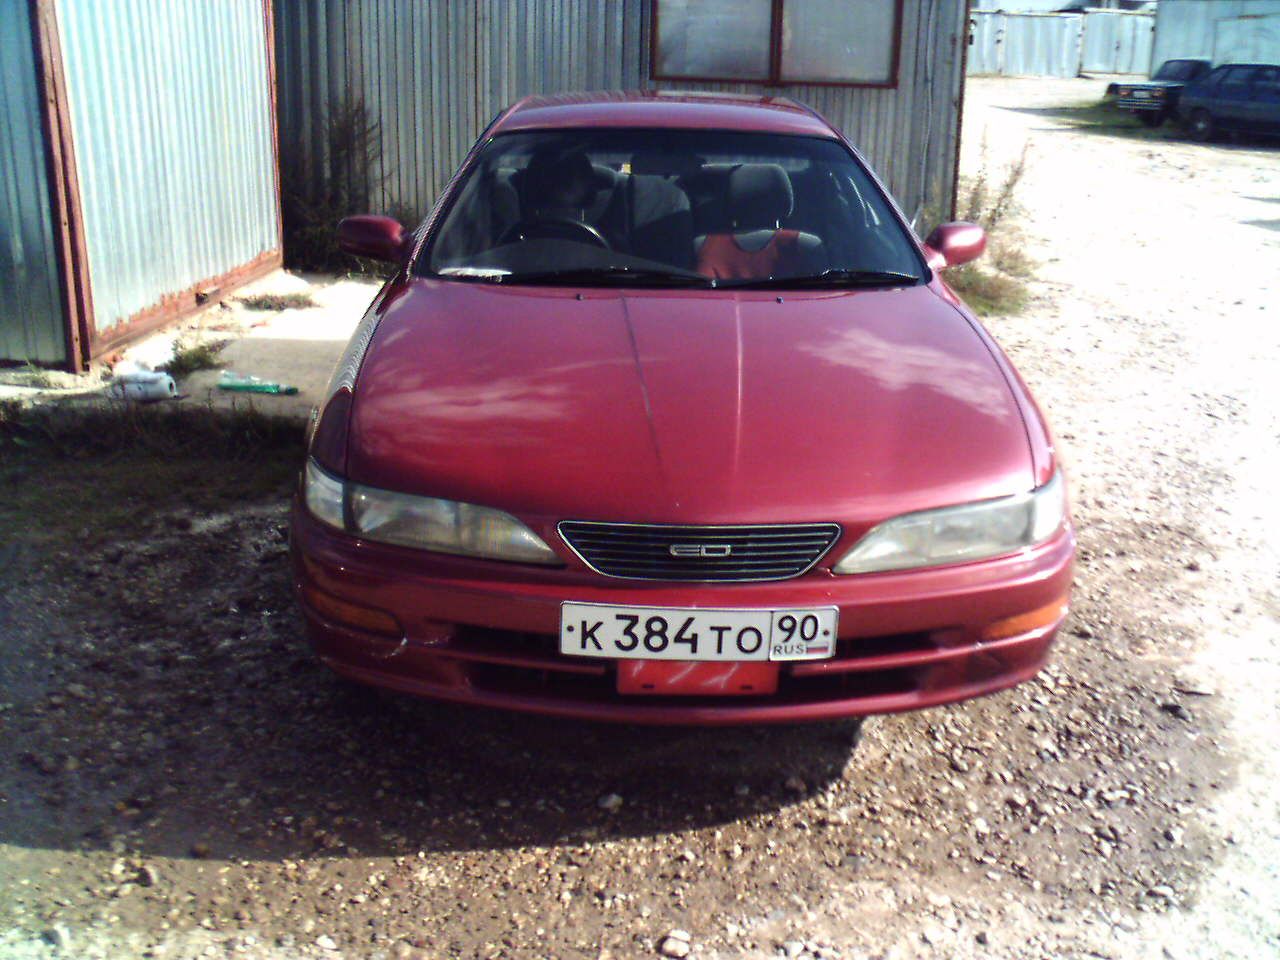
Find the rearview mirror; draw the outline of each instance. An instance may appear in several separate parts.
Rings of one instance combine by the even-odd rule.
[[[931,269],[939,270],[973,261],[984,252],[986,245],[986,237],[984,229],[980,226],[970,222],[951,222],[937,226],[925,241]]]
[[[408,241],[412,235],[407,233],[401,223],[390,217],[374,215],[358,215],[345,218],[338,224],[338,244],[341,251],[354,255],[399,264],[403,262],[408,253]]]

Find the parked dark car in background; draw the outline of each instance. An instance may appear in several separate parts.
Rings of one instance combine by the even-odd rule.
[[[1280,135],[1280,66],[1269,64],[1228,64],[1216,68],[1204,79],[1187,87],[1182,94],[1180,112],[1190,136],[1197,141],[1208,141],[1224,131],[1273,135]]]
[[[1134,113],[1144,124],[1154,127],[1163,123],[1167,118],[1178,115],[1180,95],[1184,87],[1206,76],[1211,70],[1211,62],[1201,59],[1176,59],[1165,61],[1148,81],[1111,83],[1108,87],[1106,95],[1117,97],[1116,105],[1121,109]]]

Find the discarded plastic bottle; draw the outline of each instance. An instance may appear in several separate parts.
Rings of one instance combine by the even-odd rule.
[[[268,381],[252,375],[242,375],[229,371],[223,371],[217,385],[219,389],[227,391],[279,395],[293,395],[298,393],[298,387],[273,381]]]
[[[124,399],[147,402],[171,399],[177,396],[176,386],[172,377],[162,372],[130,367],[123,372],[117,371],[114,375],[110,390],[114,396]]]

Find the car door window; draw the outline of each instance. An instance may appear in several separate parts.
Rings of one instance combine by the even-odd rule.
[[[1258,69],[1254,76],[1252,84],[1253,99],[1271,102],[1275,101],[1280,95],[1280,67],[1267,67]]]

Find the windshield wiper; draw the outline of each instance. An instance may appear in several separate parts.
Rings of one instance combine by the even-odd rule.
[[[729,282],[717,282],[717,286],[723,288],[758,289],[867,287],[882,287],[899,286],[917,283],[922,279],[917,275],[895,271],[875,270],[828,269],[817,274],[809,275],[775,277]]]
[[[711,279],[701,274],[676,268],[668,270],[615,265],[611,266],[570,268],[537,272],[511,273],[495,279],[502,284],[526,284],[580,286],[605,285],[621,281],[627,284],[652,286],[691,287],[712,287]]]

